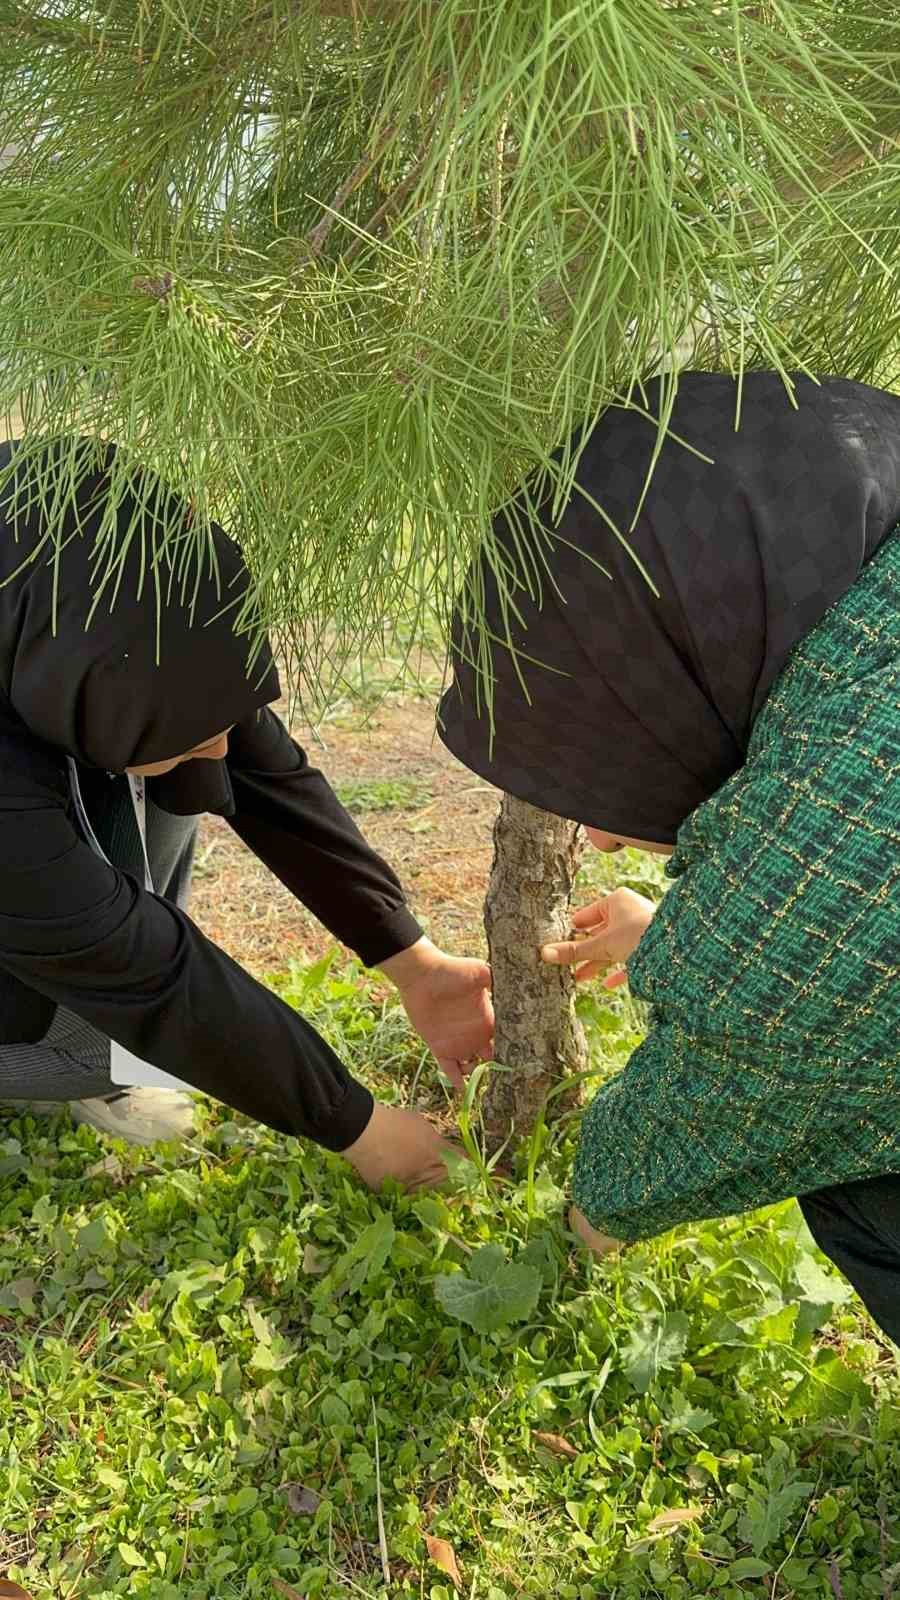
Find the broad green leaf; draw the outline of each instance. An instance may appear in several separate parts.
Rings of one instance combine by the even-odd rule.
[[[646,1392],[661,1371],[674,1367],[680,1359],[686,1347],[690,1324],[686,1313],[678,1311],[669,1313],[664,1317],[652,1317],[631,1332],[623,1352],[623,1370],[639,1393]]]
[[[788,1304],[775,1311],[763,1316],[747,1325],[754,1343],[791,1343],[799,1309],[796,1304]]]
[[[433,1243],[428,1243],[409,1233],[404,1232],[396,1234],[392,1254],[393,1263],[400,1268],[414,1267],[421,1270],[432,1265],[436,1256]]]
[[[565,1191],[555,1180],[548,1170],[544,1169],[537,1174],[533,1188],[533,1200],[534,1210],[540,1214],[545,1215],[551,1212],[555,1213],[559,1211],[564,1201]]]
[[[281,1371],[297,1358],[299,1352],[260,1343],[255,1348],[250,1358],[250,1365],[257,1370],[274,1372]]]
[[[144,1558],[135,1547],[127,1543],[118,1543],[118,1551],[125,1564],[131,1568],[142,1568],[146,1566],[146,1562]]]
[[[347,1404],[338,1395],[331,1394],[324,1396],[320,1410],[320,1417],[325,1426],[344,1426],[350,1421],[350,1410]]]
[[[369,1409],[369,1393],[362,1381],[356,1378],[352,1378],[341,1383],[337,1392],[351,1411],[360,1414]]]
[[[815,1483],[803,1481],[791,1481],[778,1488],[769,1488],[764,1499],[753,1499],[749,1501],[746,1513],[741,1517],[738,1526],[740,1537],[750,1543],[756,1556],[761,1556],[766,1548],[781,1538],[797,1506],[807,1500],[815,1487]]]
[[[57,1206],[50,1200],[49,1196],[45,1195],[38,1199],[32,1209],[31,1216],[32,1223],[42,1226],[50,1226],[57,1220],[58,1212]]]
[[[337,1262],[332,1270],[333,1279],[340,1292],[358,1292],[364,1283],[373,1278],[385,1267],[392,1250],[395,1238],[395,1227],[389,1213],[380,1213],[378,1217],[363,1230],[351,1246]]]
[[[434,1230],[443,1231],[448,1228],[451,1218],[451,1213],[447,1205],[441,1198],[436,1196],[426,1195],[416,1201],[413,1206],[413,1211],[424,1226]]]
[[[242,1377],[241,1366],[236,1357],[231,1356],[220,1366],[216,1388],[218,1393],[227,1398],[241,1390]]]
[[[794,1268],[794,1277],[806,1300],[817,1306],[832,1306],[844,1304],[851,1296],[853,1292],[849,1283],[835,1274],[824,1270],[811,1254],[804,1254]]]
[[[263,1345],[270,1346],[272,1342],[273,1332],[271,1327],[267,1320],[259,1314],[252,1304],[247,1304],[246,1309],[248,1320],[257,1339]]]
[[[737,1347],[745,1346],[751,1340],[745,1327],[725,1312],[713,1316],[708,1324],[702,1328],[702,1353],[720,1346]]]
[[[118,1495],[122,1496],[126,1493],[128,1485],[125,1479],[111,1468],[106,1466],[99,1466],[96,1471],[96,1479]]]
[[[15,1309],[20,1308],[33,1310],[33,1304],[35,1296],[38,1291],[38,1282],[34,1277],[24,1276],[12,1280],[0,1290],[0,1309]]]
[[[224,1266],[216,1267],[207,1262],[196,1261],[189,1264],[185,1269],[169,1271],[160,1283],[164,1298],[174,1298],[180,1295],[189,1296],[205,1303],[215,1296],[218,1290],[225,1282],[227,1272]]]
[[[260,1262],[268,1262],[272,1254],[275,1244],[275,1234],[272,1229],[265,1227],[251,1228],[247,1236],[247,1244],[255,1261]]]
[[[186,1296],[181,1295],[173,1303],[169,1313],[169,1320],[170,1326],[180,1333],[185,1340],[190,1342],[195,1336],[195,1329],[192,1317],[192,1306]]]
[[[365,1230],[359,1241],[358,1253],[366,1263],[366,1279],[374,1277],[386,1264],[391,1252],[395,1236],[395,1227],[389,1214],[383,1214]]]
[[[558,1275],[550,1234],[545,1232],[538,1235],[529,1242],[517,1257],[517,1264],[535,1268],[541,1275],[543,1288],[548,1289],[553,1287]]]
[[[304,1248],[302,1260],[302,1269],[304,1273],[311,1275],[320,1275],[327,1270],[327,1261],[312,1243],[307,1242]]]
[[[696,1465],[709,1473],[718,1485],[720,1479],[720,1472],[721,1464],[718,1458],[708,1450],[701,1450],[696,1455],[694,1459]]]
[[[586,1531],[591,1519],[591,1506],[584,1501],[578,1501],[566,1500],[565,1505],[566,1510],[576,1525],[582,1532]]]
[[[243,1487],[228,1498],[228,1509],[231,1514],[237,1515],[245,1513],[253,1509],[258,1501],[259,1495],[258,1489],[249,1485]]]
[[[736,1581],[747,1578],[760,1577],[766,1576],[771,1570],[771,1564],[755,1557],[743,1557],[728,1566],[727,1571],[728,1577]]]
[[[506,1260],[503,1248],[499,1244],[491,1243],[483,1246],[471,1256],[469,1263],[469,1275],[474,1279],[482,1283],[489,1284],[495,1280],[498,1272],[505,1266]]]
[[[537,1305],[541,1287],[541,1275],[535,1267],[506,1263],[500,1246],[488,1246],[477,1252],[470,1262],[471,1277],[461,1273],[440,1277],[435,1280],[435,1293],[439,1303],[447,1314],[467,1324],[480,1333],[489,1333],[527,1318]]]
[[[715,1420],[714,1414],[704,1409],[691,1406],[679,1390],[671,1395],[671,1409],[665,1423],[666,1430],[673,1432],[687,1432],[698,1435]]]
[[[735,1252],[734,1262],[745,1268],[750,1279],[762,1290],[767,1291],[765,1298],[773,1303],[773,1307],[783,1303],[784,1298],[779,1277],[763,1259],[753,1251],[746,1249]]]
[[[99,1253],[105,1250],[109,1243],[109,1233],[104,1216],[98,1216],[89,1224],[79,1230],[77,1236],[77,1249],[80,1255],[90,1255]]]
[[[169,1181],[170,1187],[192,1202],[197,1202],[200,1190],[200,1181],[198,1176],[194,1171],[183,1171],[172,1172]]]
[[[825,1494],[818,1502],[816,1508],[816,1517],[827,1524],[834,1522],[839,1518],[841,1506],[839,1502],[832,1494]]]
[[[785,1408],[786,1415],[791,1418],[803,1417],[818,1420],[830,1417],[842,1417],[848,1413],[854,1400],[867,1409],[873,1405],[872,1392],[864,1380],[835,1357],[816,1364],[799,1382],[788,1396]]]
[[[302,976],[302,990],[304,995],[308,995],[323,985],[334,962],[337,954],[337,948],[333,947],[318,962],[305,970]]]
[[[794,1557],[787,1560],[779,1569],[781,1578],[789,1588],[799,1587],[807,1582],[810,1575],[811,1563],[809,1559],[801,1559]]]

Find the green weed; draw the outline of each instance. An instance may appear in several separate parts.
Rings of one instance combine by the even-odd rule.
[[[886,1599],[900,1561],[895,1489],[900,1473],[900,1390],[895,1362],[839,1278],[815,1252],[793,1203],[756,1216],[681,1230],[597,1267],[576,1248],[564,1218],[575,1123],[570,1117],[504,1158],[505,1175],[480,1158],[477,1083],[467,1095],[468,1160],[447,1194],[366,1194],[335,1157],[259,1128],[203,1102],[201,1131],[188,1148],[143,1152],[108,1143],[88,1129],[21,1116],[0,1123],[0,1567],[40,1599],[235,1600],[389,1595],[454,1600],[443,1542],[455,1553],[465,1600],[518,1600],[551,1592],[561,1600],[695,1600]],[[407,1098],[424,1069],[401,1013],[358,969],[324,961],[281,979],[280,991],[308,1014],[381,1095]],[[629,1050],[632,1025],[619,998],[589,1019],[598,1075],[612,1070]]]
[[[352,813],[358,814],[412,809],[428,803],[432,797],[431,791],[425,783],[414,779],[396,778],[351,781],[338,786],[336,792],[342,804]]]
[[[667,881],[664,874],[665,859],[646,852],[628,848],[612,854],[599,851],[587,843],[582,853],[573,904],[585,904],[592,898],[608,894],[616,887],[626,887],[653,900],[659,900],[665,891]]]

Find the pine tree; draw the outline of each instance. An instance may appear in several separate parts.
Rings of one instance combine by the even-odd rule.
[[[205,554],[205,518],[215,515],[242,542],[256,577],[263,618],[289,653],[307,701],[325,695],[349,658],[390,634],[414,640],[426,618],[444,629],[475,550],[491,546],[490,516],[516,485],[552,483],[561,506],[578,470],[572,434],[614,399],[640,405],[639,379],[684,364],[740,372],[754,366],[844,374],[890,385],[896,363],[898,311],[893,260],[900,198],[900,25],[893,0],[873,0],[864,10],[820,0],[569,0],[70,0],[0,0],[0,415],[20,408],[29,443],[79,430],[128,444],[192,500],[195,559]],[[564,888],[517,935],[524,948],[565,913]],[[539,568],[547,543],[525,513],[521,578]],[[511,803],[507,810],[542,851],[549,825]],[[499,844],[493,903],[517,892]],[[555,993],[562,1039],[571,1037],[563,980]],[[497,563],[501,587],[517,577]]]

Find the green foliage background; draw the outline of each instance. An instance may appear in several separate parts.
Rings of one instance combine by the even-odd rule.
[[[206,514],[214,513],[239,535],[253,562],[266,619],[295,643],[308,691],[318,691],[329,663],[430,605],[442,620],[491,513],[529,471],[550,475],[562,500],[577,464],[571,431],[616,398],[640,407],[642,379],[684,361],[740,372],[755,364],[893,381],[898,319],[894,258],[900,200],[900,23],[892,0],[871,0],[863,10],[831,0],[505,0],[321,0],[298,6],[286,0],[1,0],[0,22],[0,244],[0,412],[21,403],[29,439],[80,429],[128,443],[193,500],[193,557],[204,557]],[[502,587],[540,584],[543,546],[528,535],[531,502],[525,503],[518,575],[501,570]]]

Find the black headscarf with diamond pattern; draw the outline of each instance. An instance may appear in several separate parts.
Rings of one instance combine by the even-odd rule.
[[[554,524],[548,499],[541,521],[548,534],[541,583],[520,581],[509,627],[490,565],[481,558],[491,644],[492,712],[488,717],[473,661],[474,646],[459,622],[454,637],[454,680],[441,702],[438,727],[445,744],[466,766],[501,789],[548,811],[615,833],[671,845],[683,820],[742,765],[754,720],[791,650],[850,587],[887,534],[900,522],[900,397],[850,380],[794,378],[794,403],[777,373],[755,372],[744,376],[739,413],[736,381],[723,374],[682,373],[667,433],[641,505],[657,436],[659,381],[646,385],[646,413],[611,406],[589,434],[580,457],[576,490]],[[510,564],[522,572],[509,509],[495,519],[494,536]],[[658,597],[608,524],[618,528],[654,583]]]

